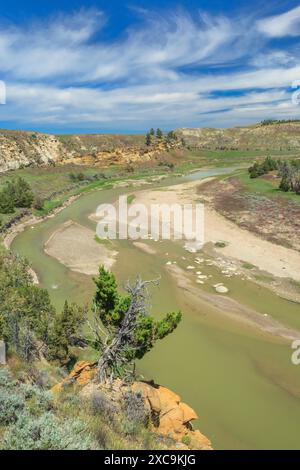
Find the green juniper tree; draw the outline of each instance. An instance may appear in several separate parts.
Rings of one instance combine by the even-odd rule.
[[[153,348],[157,340],[164,338],[176,329],[182,317],[181,312],[171,312],[166,314],[162,320],[157,320],[148,314],[147,296],[148,298],[147,287],[157,281],[142,281],[139,277],[133,285],[128,283],[126,287],[126,295],[118,294],[116,278],[102,266],[99,269],[99,276],[95,279],[96,291],[94,298],[94,322],[89,324],[95,338],[95,346],[100,350],[101,354],[98,364],[98,382],[104,382],[108,380],[112,380],[117,377],[130,378],[134,377],[135,361],[142,358],[145,354]]]
[[[70,305],[66,302],[62,314],[57,314],[50,300],[48,291],[32,284],[28,263],[20,257],[0,248],[0,338],[4,339],[9,349],[15,352],[25,360],[30,361],[36,358],[44,357],[64,363],[68,362],[70,355],[70,347],[74,339],[77,339],[86,316],[86,310],[74,304]]]
[[[0,212],[3,214],[8,214],[13,213],[15,208],[14,203],[14,201],[6,189],[5,187],[0,193]]]
[[[150,133],[147,133],[146,137],[146,141],[145,142],[147,146],[150,146],[151,144],[151,137]]]
[[[48,356],[53,359],[57,360],[61,363],[67,363],[70,358],[70,346],[77,339],[83,325],[86,319],[87,309],[74,304],[69,304],[66,300],[63,309],[61,315],[56,315],[52,329],[50,333],[50,339],[48,349]]]
[[[7,183],[7,190],[11,196],[14,202],[15,207],[27,208],[31,206],[34,200],[34,196],[31,189],[29,184],[22,178],[18,177],[17,179]]]
[[[167,135],[167,140],[169,141],[176,140],[176,133],[175,135],[174,131],[169,131]]]
[[[23,208],[27,208],[31,207],[34,200],[34,196],[31,189],[29,185],[23,178],[19,177],[11,181],[7,181],[0,193],[0,213],[10,213],[14,212],[15,207]]]
[[[284,161],[280,166],[279,170],[279,174],[281,177],[281,181],[279,187],[280,190],[287,192],[291,190],[293,190],[293,178],[294,170],[293,165],[288,161]]]
[[[160,139],[163,137],[163,133],[160,128],[157,128],[156,132],[156,136],[159,140]]]
[[[260,163],[256,162],[250,167],[249,166],[248,173],[249,171],[250,178],[256,178],[263,175],[269,173],[267,172],[273,171],[278,169],[280,163],[279,160],[276,160],[269,156],[267,157],[266,157],[264,161]]]

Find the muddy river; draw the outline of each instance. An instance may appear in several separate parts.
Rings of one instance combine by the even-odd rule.
[[[199,429],[211,439],[214,449],[227,449],[300,448],[300,367],[291,364],[291,344],[277,338],[273,338],[222,315],[216,314],[213,307],[199,302],[195,306],[185,290],[179,288],[175,280],[166,269],[166,263],[171,260],[184,269],[193,262],[195,255],[187,252],[181,242],[147,242],[156,251],[155,255],[147,253],[133,246],[130,241],[113,241],[114,248],[120,252],[113,270],[121,284],[140,273],[144,278],[161,278],[160,286],[152,290],[151,312],[157,316],[170,310],[181,309],[184,315],[183,320],[176,332],[156,346],[138,365],[139,372],[146,378],[152,378],[179,393],[186,402],[196,410],[199,416]],[[120,194],[137,192],[138,188],[102,190],[86,194],[54,217],[27,229],[14,240],[12,249],[27,257],[38,275],[41,285],[49,290],[53,303],[60,309],[65,299],[76,301],[80,304],[90,302],[94,289],[92,277],[71,271],[55,259],[44,253],[44,245],[54,231],[69,219],[95,230],[95,223],[88,218],[100,203],[114,201]],[[226,280],[230,296],[260,313],[273,316],[284,324],[300,330],[300,305],[281,299],[270,291],[236,276]],[[224,169],[202,170],[184,177],[165,179],[159,186],[206,178],[208,176],[232,172],[232,168]],[[212,285],[224,281],[221,272],[214,266],[206,265],[200,268],[204,274],[210,276],[209,281],[199,288],[213,291]],[[186,270],[187,277],[193,275]]]

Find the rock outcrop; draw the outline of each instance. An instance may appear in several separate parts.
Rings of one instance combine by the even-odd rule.
[[[180,396],[167,388],[153,383],[143,382],[135,382],[132,386],[132,390],[142,395],[146,405],[149,409],[152,415],[154,414],[154,429],[159,434],[173,439],[177,442],[184,443],[190,448],[200,450],[212,450],[211,443],[207,437],[202,434],[199,430],[194,430],[191,423],[194,420],[198,419],[197,415],[191,407],[181,401]]]
[[[82,386],[86,385],[92,380],[94,376],[96,371],[95,366],[96,368],[96,363],[92,363],[85,361],[78,361],[75,365],[69,375],[61,382],[52,387],[52,392],[57,393],[61,391],[65,387],[76,384]]]
[[[102,134],[58,135],[45,134],[37,132],[21,131],[0,130],[0,172],[17,169],[21,167],[42,166],[71,163],[81,165],[94,165],[127,164],[150,161],[157,156],[163,154],[171,148],[181,146],[181,142],[162,140],[157,139],[149,146],[145,146],[145,136],[141,135],[110,135]]]
[[[152,382],[137,381],[132,384],[125,383],[120,380],[115,380],[112,384],[100,385],[93,381],[96,371],[96,363],[90,363],[85,361],[81,361],[76,364],[71,372],[63,381],[52,388],[53,392],[58,393],[64,387],[74,384],[83,387],[80,393],[83,398],[89,400],[98,392],[104,393],[107,398],[112,402],[116,409],[120,409],[125,396],[129,391],[142,397],[146,411],[151,421],[151,425],[154,432],[163,437],[171,441],[170,448],[178,449],[212,450],[211,443],[207,437],[202,434],[199,430],[194,430],[191,422],[199,418],[191,407],[181,401],[180,396],[167,388]]]
[[[62,159],[65,153],[63,147],[56,137],[52,135],[31,132],[19,131],[0,131],[0,172],[17,169],[21,167],[34,166],[38,166],[54,164]]]

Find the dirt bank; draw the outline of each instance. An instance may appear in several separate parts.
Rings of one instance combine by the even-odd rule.
[[[81,195],[71,196],[64,204],[58,207],[45,216],[32,216],[28,219],[23,222],[18,223],[11,228],[5,235],[3,238],[3,243],[6,249],[10,249],[12,243],[16,236],[24,231],[27,227],[36,225],[41,222],[54,217],[59,213],[78,199]]]

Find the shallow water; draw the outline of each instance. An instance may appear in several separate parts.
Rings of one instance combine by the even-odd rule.
[[[170,259],[182,267],[192,264],[194,256],[186,252],[179,243],[161,242],[149,242],[157,251],[157,256],[149,255],[132,246],[131,242],[121,241],[114,244],[120,252],[114,271],[121,283],[139,273],[146,278],[161,276],[160,286],[153,290],[151,310],[157,316],[169,310],[180,309],[184,312],[184,319],[174,334],[158,344],[139,364],[139,370],[145,377],[152,378],[180,393],[184,400],[199,413],[199,427],[212,441],[214,448],[300,448],[299,436],[300,410],[299,402],[300,390],[300,366],[295,366],[290,363],[291,346],[269,338],[225,317],[219,317],[212,308],[193,305],[184,291],[180,290],[165,268],[166,261]],[[93,192],[85,195],[55,217],[26,230],[15,239],[12,248],[28,258],[39,277],[42,286],[47,288],[55,305],[60,308],[66,298],[82,304],[90,301],[94,291],[93,283],[90,277],[70,271],[54,259],[46,255],[43,250],[44,243],[60,224],[70,219],[92,228],[96,225],[88,219],[99,203],[111,201],[124,192],[133,193],[137,188]],[[286,324],[300,328],[300,306],[286,301],[258,286],[235,278],[226,280],[231,296],[263,313],[268,313]],[[233,168],[225,169],[202,170],[184,177],[167,179],[158,186],[200,179],[211,175],[230,173]],[[215,267],[198,268],[205,273],[213,275],[210,285],[224,280]]]

